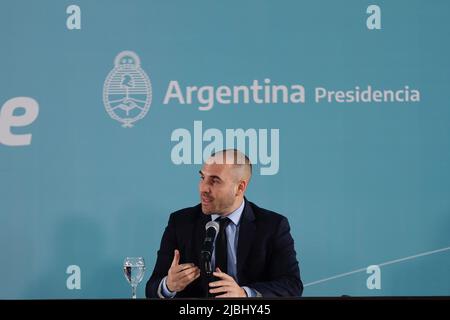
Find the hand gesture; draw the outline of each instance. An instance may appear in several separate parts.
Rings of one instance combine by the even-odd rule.
[[[180,254],[178,250],[174,250],[174,257],[170,268],[168,272],[167,280],[166,284],[169,291],[174,292],[179,292],[185,289],[186,287],[200,276],[200,269],[191,263],[179,264]]]

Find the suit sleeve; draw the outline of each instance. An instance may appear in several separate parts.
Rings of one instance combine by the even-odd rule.
[[[294,241],[290,233],[290,227],[287,219],[283,218],[280,222],[273,238],[273,250],[268,262],[268,281],[265,281],[248,284],[249,287],[257,291],[264,297],[278,297],[301,296],[303,289],[303,285],[301,280],[299,267],[294,246]]]
[[[177,243],[175,229],[175,224],[173,214],[171,214],[168,224],[165,230],[161,241],[160,248],[158,251],[156,264],[152,274],[146,285],[146,298],[159,298],[158,293],[158,288],[163,278],[167,276],[170,267],[174,256],[174,250],[177,249]]]

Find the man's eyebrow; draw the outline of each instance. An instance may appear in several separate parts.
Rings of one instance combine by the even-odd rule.
[[[215,179],[214,178],[221,180],[219,181],[224,181],[218,176],[216,175],[212,175],[208,177]],[[200,169],[199,173],[201,176],[205,176],[205,175]]]

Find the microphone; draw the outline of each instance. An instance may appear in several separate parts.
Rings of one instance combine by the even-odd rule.
[[[206,234],[202,247],[201,252],[201,256],[205,264],[205,271],[207,275],[207,276],[211,276],[212,272],[212,270],[211,261],[215,238],[219,230],[219,223],[218,223],[214,221],[210,221],[206,224],[205,228],[206,230]]]

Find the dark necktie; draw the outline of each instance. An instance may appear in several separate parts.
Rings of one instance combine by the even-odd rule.
[[[227,236],[225,230],[228,225],[231,221],[228,217],[218,219],[219,225],[220,223],[219,233],[216,240],[215,249],[215,264],[222,272],[227,273]]]

